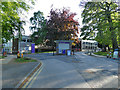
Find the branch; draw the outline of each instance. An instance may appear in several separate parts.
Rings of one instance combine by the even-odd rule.
[[[106,10],[107,9],[102,7],[104,5],[100,2],[100,4],[98,4],[100,8],[102,8],[103,10]],[[100,4],[102,4],[100,5]],[[102,6],[101,6],[102,5]]]

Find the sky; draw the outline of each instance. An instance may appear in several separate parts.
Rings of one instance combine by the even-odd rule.
[[[82,20],[81,15],[82,9],[79,5],[81,0],[36,0],[35,4],[32,9],[29,10],[28,13],[24,13],[24,15],[20,15],[22,16],[20,17],[26,21],[26,25],[24,25],[25,33],[25,35],[29,35],[32,34],[32,33],[29,28],[30,26],[30,22],[29,21],[30,17],[32,17],[34,12],[40,11],[43,12],[45,18],[47,18],[47,15],[48,17],[51,9],[51,5],[53,4],[53,8],[58,9],[62,9],[64,7],[69,7],[70,8],[70,12],[74,12],[73,13],[75,12],[77,14],[74,18],[76,21],[77,19],[81,27],[82,23]],[[26,15],[28,17],[23,17]]]

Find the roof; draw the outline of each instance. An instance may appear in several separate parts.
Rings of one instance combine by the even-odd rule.
[[[88,42],[92,43],[96,42],[97,44],[97,41],[93,40],[82,40],[82,42]]]

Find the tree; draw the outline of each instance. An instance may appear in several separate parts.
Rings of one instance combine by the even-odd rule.
[[[83,28],[81,28],[82,33],[81,36],[84,36],[84,39],[89,38],[90,38],[90,34],[94,32],[95,32],[99,33],[96,35],[98,35],[96,40],[97,40],[103,44],[106,44],[106,40],[107,41],[111,40],[112,44],[113,50],[117,48],[118,46],[117,39],[117,35],[116,30],[118,33],[118,19],[117,21],[118,12],[116,10],[117,6],[118,7],[116,3],[110,2],[88,2],[85,4],[85,8],[82,13],[83,20],[83,24],[84,24]],[[104,40],[100,41],[101,38],[102,40],[103,36],[105,37]],[[100,37],[100,34],[104,35]],[[111,44],[109,43],[111,42],[107,43],[107,44]],[[99,40],[98,38],[99,36]],[[108,37],[110,38],[107,38]]]
[[[43,15],[43,12],[37,11],[39,12],[34,12],[34,16],[30,18],[30,21],[32,25],[31,24],[30,28],[33,32],[32,36],[31,34],[32,39],[35,43],[36,44],[44,43],[42,42],[45,40],[46,34],[46,21]]]
[[[66,8],[61,9],[63,10],[58,9],[52,10],[54,9],[51,9],[49,19],[47,23],[47,27],[48,33],[47,31],[47,36],[46,38],[50,40],[51,44],[55,41],[53,40],[70,40],[74,37],[77,37],[78,29],[78,27],[79,23],[75,20],[73,19],[76,14],[77,13],[74,13],[70,12],[70,10]]]
[[[0,1],[2,8],[0,11],[0,14],[2,18],[1,21],[2,21],[1,26],[2,24],[2,43],[9,42],[7,41],[14,37],[14,33],[17,31],[21,30],[24,30],[21,24],[21,27],[19,27],[20,21],[21,23],[25,23],[25,22],[20,20],[20,18],[19,14],[22,13],[23,9],[24,11],[28,11],[30,8],[31,7],[22,0],[19,2],[18,0],[14,0],[14,2],[4,2]],[[34,4],[33,0],[29,0],[33,3],[31,4]],[[22,31],[20,31],[21,34]],[[20,28],[22,29],[19,29]]]

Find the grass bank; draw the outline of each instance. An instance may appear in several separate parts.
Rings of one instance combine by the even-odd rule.
[[[5,58],[5,56],[0,56],[0,59]]]
[[[95,52],[94,54],[103,56],[107,56],[107,52],[103,52],[99,51],[100,52]],[[112,55],[113,57],[113,52]]]
[[[47,51],[43,52],[37,52],[40,53],[52,53],[54,52],[52,51]],[[54,51],[55,54],[57,52],[55,51]]]
[[[15,62],[23,63],[26,62],[36,62],[38,61],[30,58],[23,57],[25,58],[19,58],[15,59]]]
[[[46,51],[44,52],[35,52],[35,54],[46,53],[52,53],[54,52],[52,51]],[[55,51],[54,51],[55,54],[57,52]],[[29,54],[33,54],[31,53],[26,53]]]

